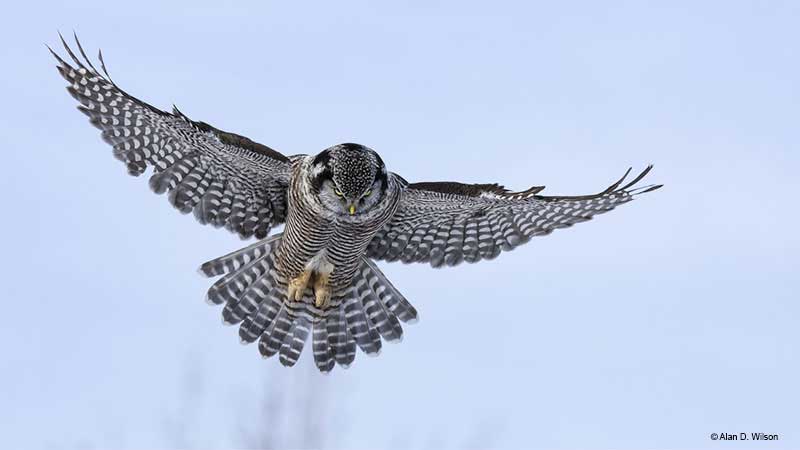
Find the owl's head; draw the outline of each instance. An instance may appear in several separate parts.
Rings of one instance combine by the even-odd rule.
[[[379,155],[373,150],[358,144],[346,143],[331,147],[316,155],[311,164],[311,185],[317,193],[321,204],[328,209],[338,214],[351,216],[369,211],[383,196],[387,187],[387,174],[385,166]]]

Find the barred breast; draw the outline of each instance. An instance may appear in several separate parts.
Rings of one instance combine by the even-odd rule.
[[[334,214],[322,206],[313,190],[309,181],[309,168],[312,157],[306,157],[295,161],[288,191],[288,214],[282,242],[278,252],[277,269],[279,274],[287,280],[299,275],[311,259],[321,254],[334,266],[330,281],[334,294],[340,293],[350,285],[369,244],[376,233],[389,221],[396,211],[401,195],[401,186],[394,176],[388,177],[388,185],[380,201],[372,209],[351,216]]]

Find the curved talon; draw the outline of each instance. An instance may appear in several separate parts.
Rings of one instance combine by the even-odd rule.
[[[301,273],[298,277],[291,279],[288,285],[287,297],[289,301],[301,301],[303,297],[309,281],[312,272],[306,270]]]
[[[315,301],[315,306],[319,308],[323,308],[327,306],[331,297],[331,292],[328,284],[330,276],[330,274],[319,274],[316,278],[314,283]]]
[[[315,306],[323,310],[328,304],[331,297],[331,291],[327,288],[315,290]]]

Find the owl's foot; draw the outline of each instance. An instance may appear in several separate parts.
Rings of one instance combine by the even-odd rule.
[[[305,270],[297,277],[290,280],[288,286],[288,297],[287,295],[289,301],[301,301],[303,297],[312,273],[311,271]]]
[[[330,277],[330,273],[319,273],[314,280],[315,306],[318,308],[326,308],[331,297],[331,291],[328,283]]]

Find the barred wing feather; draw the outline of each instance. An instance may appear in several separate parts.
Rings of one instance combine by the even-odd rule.
[[[279,152],[242,136],[217,129],[203,122],[192,121],[175,108],[172,113],[162,111],[124,92],[109,78],[101,53],[99,57],[103,74],[94,68],[76,37],[76,42],[81,58],[77,57],[62,38],[62,42],[73,63],[69,63],[50,49],[57,60],[59,73],[69,82],[68,91],[80,103],[78,107],[102,133],[102,138],[112,146],[115,157],[126,163],[129,173],[137,177],[150,167],[154,168],[148,184],[155,193],[167,192],[170,203],[182,213],[192,212],[201,223],[225,228],[245,238],[254,235],[258,238],[266,237],[272,227],[286,220],[286,192],[291,169],[291,160]]]
[[[367,251],[368,257],[390,261],[430,263],[433,267],[452,266],[464,262],[472,263],[496,257],[503,251],[509,251],[537,236],[546,235],[556,229],[568,227],[614,209],[618,205],[631,201],[637,195],[657,189],[662,185],[635,186],[653,167],[649,166],[626,185],[622,184],[630,173],[630,168],[621,179],[600,193],[581,196],[554,196],[538,195],[545,187],[537,186],[521,192],[511,192],[496,184],[465,184],[453,182],[431,182],[408,184],[395,216],[372,240]]]

